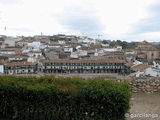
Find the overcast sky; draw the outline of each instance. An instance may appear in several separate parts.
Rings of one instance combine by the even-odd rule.
[[[160,41],[160,0],[0,0],[0,34],[5,34],[9,36],[27,36],[40,35],[42,31],[43,35],[61,34],[76,35],[85,35],[93,38],[97,38],[114,40],[137,41],[141,41],[145,40],[150,41]],[[4,31],[6,27],[6,32]]]

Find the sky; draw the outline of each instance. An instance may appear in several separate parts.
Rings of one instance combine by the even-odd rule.
[[[15,36],[30,36],[39,35],[43,32],[43,35],[51,35],[62,34],[82,36],[87,36],[92,38],[96,38],[110,40],[134,41],[134,42],[146,40],[152,42],[156,42],[160,41],[160,0],[0,0],[0,35]]]

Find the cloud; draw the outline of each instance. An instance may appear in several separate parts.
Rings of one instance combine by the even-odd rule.
[[[139,21],[138,23],[134,24],[136,26],[135,33],[143,33],[156,32],[160,32],[160,6],[159,8],[160,4],[160,3],[155,2],[154,4],[150,5],[147,9],[147,11],[149,15],[148,17]]]
[[[20,4],[24,3],[20,0],[0,0],[0,4],[9,5],[16,4]]]
[[[22,32],[32,32],[33,30],[26,28],[9,28],[9,30]]]
[[[85,35],[92,36],[96,36],[104,31],[104,26],[100,20],[101,19],[97,16],[95,11],[94,10],[94,6],[93,8],[92,3],[84,1],[86,2],[86,3],[73,5],[66,7],[63,13],[57,14],[52,16],[55,17],[59,24],[60,24],[66,29],[71,32],[78,32],[76,33],[80,34],[84,33]]]

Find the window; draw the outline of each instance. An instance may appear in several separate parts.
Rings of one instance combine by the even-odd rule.
[[[151,56],[154,57],[154,53],[153,52]]]

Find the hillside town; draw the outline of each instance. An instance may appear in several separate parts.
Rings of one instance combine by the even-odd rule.
[[[141,42],[129,42],[118,40],[109,40],[95,39],[84,36],[67,35],[63,34],[52,35],[54,36],[40,35],[36,35],[32,37],[26,37],[22,36],[18,37],[11,37],[3,35],[0,36],[0,75],[6,75],[29,74],[36,74],[40,73],[51,74],[97,74],[101,73],[105,74],[109,73],[112,74],[116,74],[125,76],[144,77],[142,76],[155,77],[160,77],[160,42],[149,42],[145,40]]]

